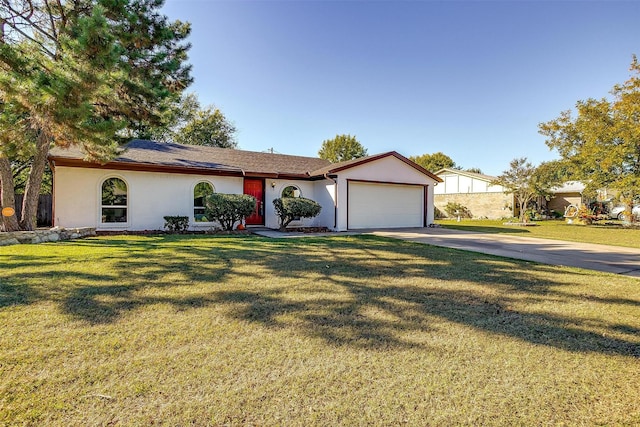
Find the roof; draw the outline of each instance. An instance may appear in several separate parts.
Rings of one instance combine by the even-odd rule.
[[[561,185],[551,188],[552,193],[582,193],[585,188],[585,184],[579,181],[567,181]]]
[[[68,149],[54,148],[49,152],[49,157],[55,164],[86,167],[98,167],[122,169],[159,170],[169,170],[186,173],[211,173],[229,175],[291,176],[309,177],[312,171],[325,167],[331,163],[326,160],[317,158],[268,153],[213,147],[164,143],[145,140],[133,140],[125,146],[123,152],[114,159],[103,165],[93,162],[87,162],[83,160],[85,155],[79,147],[73,147]]]
[[[137,139],[127,144],[116,158],[104,164],[84,160],[85,154],[80,147],[61,148],[57,147],[50,150],[49,157],[54,165],[93,168],[104,168],[124,170],[159,171],[199,174],[299,178],[321,178],[325,175],[334,173],[390,156],[397,158],[413,168],[437,181],[442,182],[439,177],[394,151],[333,164],[326,160],[318,158],[249,151],[233,149],[157,142]]]
[[[320,176],[327,174],[333,174],[340,171],[354,167],[387,157],[394,157],[427,176],[439,182],[444,182],[441,178],[425,169],[421,166],[405,157],[394,151],[388,152],[370,156],[363,157],[342,162],[330,164],[320,169],[313,171],[312,175]]]
[[[490,182],[496,181],[497,177],[478,173],[461,170],[447,168],[443,168],[436,172],[435,171],[435,175],[440,175],[446,173],[452,173],[465,176],[472,178]]]

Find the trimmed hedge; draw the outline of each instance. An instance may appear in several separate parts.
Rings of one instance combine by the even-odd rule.
[[[205,197],[205,212],[207,219],[219,222],[223,230],[233,230],[234,225],[253,213],[256,207],[256,200],[253,196],[241,194],[229,194],[215,193]]]
[[[188,230],[189,224],[189,218],[186,216],[164,216],[165,223],[164,227],[167,231],[175,233],[176,232],[180,233]]]
[[[276,213],[280,220],[280,229],[283,230],[294,220],[298,218],[311,218],[317,216],[321,210],[321,206],[313,200],[300,197],[286,197],[275,199],[273,202]]]

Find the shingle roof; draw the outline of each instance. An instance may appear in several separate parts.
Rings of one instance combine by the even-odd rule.
[[[310,172],[325,167],[331,163],[326,160],[317,158],[247,151],[241,150],[167,143],[161,143],[145,140],[133,140],[125,146],[125,150],[117,157],[103,166],[107,167],[114,164],[151,165],[157,167],[175,168],[226,172],[242,174],[246,173],[268,175],[292,175],[309,176]],[[53,148],[48,156],[52,159],[61,159],[82,160],[85,156],[79,147],[74,147],[69,149]]]

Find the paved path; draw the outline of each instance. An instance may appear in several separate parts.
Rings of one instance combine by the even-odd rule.
[[[306,234],[302,233],[284,233],[274,230],[262,230],[255,233],[268,237],[289,237],[322,236],[358,234],[370,234],[427,244],[537,262],[546,264],[576,267],[625,275],[640,278],[640,249],[572,242],[526,237],[516,237],[505,234],[480,233],[440,228],[416,228],[408,229],[363,230],[358,232]]]
[[[546,264],[576,267],[625,275],[640,278],[640,249],[627,248],[615,246],[571,242],[527,237],[516,237],[504,234],[481,233],[455,230],[443,228],[417,228],[415,229],[404,229],[372,230],[367,233],[371,234],[444,247],[459,249],[517,259],[532,261]]]

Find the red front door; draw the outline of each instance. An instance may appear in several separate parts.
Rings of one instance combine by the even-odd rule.
[[[250,195],[256,198],[256,209],[253,214],[246,218],[245,224],[250,225],[264,225],[264,180],[262,179],[244,178],[244,194]]]

